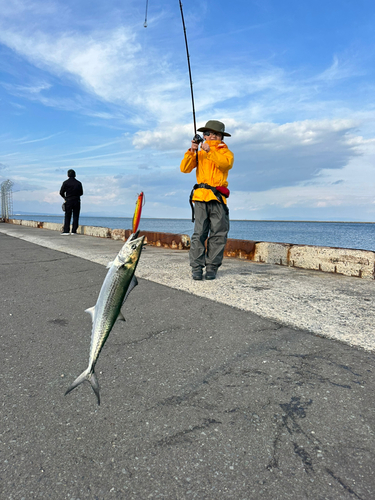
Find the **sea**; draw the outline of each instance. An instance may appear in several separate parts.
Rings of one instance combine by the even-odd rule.
[[[368,250],[375,251],[375,224],[358,222],[326,222],[304,221],[278,221],[256,220],[231,220],[228,238],[258,241],[277,242],[346,248]],[[139,226],[140,230],[149,231],[192,235],[194,224],[188,219],[142,218]],[[132,218],[110,217],[94,217],[80,216],[80,224],[93,226],[106,227],[113,229],[132,229]],[[49,215],[13,215],[12,218],[19,219],[63,223],[63,216]]]

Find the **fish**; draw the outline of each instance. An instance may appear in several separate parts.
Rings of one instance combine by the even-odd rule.
[[[104,280],[97,300],[96,305],[86,310],[92,317],[92,328],[91,341],[89,355],[89,361],[87,369],[82,372],[65,392],[65,396],[85,381],[89,382],[97,398],[98,405],[100,405],[100,389],[97,377],[95,371],[95,367],[100,353],[117,319],[125,319],[121,311],[122,306],[131,291],[138,283],[134,273],[138,264],[143,246],[144,236],[138,237],[139,231],[135,233],[131,234],[119,252],[114,261],[109,263],[107,267],[108,271]]]

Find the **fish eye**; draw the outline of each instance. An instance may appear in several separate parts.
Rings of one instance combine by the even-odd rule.
[[[131,248],[133,249],[131,250],[135,250],[137,247],[136,243],[135,245],[134,243]]]

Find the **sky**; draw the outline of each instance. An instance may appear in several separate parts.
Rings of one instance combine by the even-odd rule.
[[[194,134],[190,88],[184,36],[178,0],[149,0],[147,22],[144,28],[146,0],[79,0],[0,0],[0,182],[9,179],[13,182],[13,212],[61,214],[60,188],[68,169],[74,169],[84,188],[81,214],[132,217],[137,195],[142,190],[147,198],[142,214],[147,217],[189,218],[191,213],[188,199],[196,174],[181,174],[179,166]],[[231,193],[228,203],[232,219],[375,221],[375,2],[371,0],[245,0],[229,1],[184,0],[183,5],[193,79],[197,126],[202,126],[210,119],[223,121],[230,136],[224,140],[236,158],[228,179]]]

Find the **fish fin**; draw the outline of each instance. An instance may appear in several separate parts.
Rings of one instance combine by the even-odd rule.
[[[127,298],[130,293],[134,288],[134,287],[138,285],[138,281],[135,275],[134,274],[132,279],[133,280],[131,280],[127,290],[125,296],[123,300],[123,305],[127,299]],[[125,317],[124,316],[121,311],[120,312],[117,319],[119,320],[126,321]]]
[[[93,371],[89,380],[89,381],[94,392],[97,398],[98,405],[100,405],[100,392],[99,394],[100,389],[97,377],[95,373],[95,371]]]
[[[127,298],[130,293],[134,288],[134,287],[138,285],[138,281],[135,275],[134,274],[132,279],[133,280],[131,280],[125,295],[122,304],[124,304],[127,299]],[[126,320],[122,312],[120,311],[117,319],[119,320],[126,321]]]
[[[65,393],[66,396],[69,392],[70,392],[75,388],[86,380],[88,380],[88,377],[90,373],[90,369],[88,367],[86,370],[79,375],[67,390]]]
[[[138,281],[135,275],[134,274],[130,284],[131,288],[131,290],[136,286],[138,285]]]
[[[126,320],[124,316],[120,310],[117,320],[126,321]]]
[[[85,312],[89,313],[91,316],[93,321],[95,312],[95,306],[92,306],[92,307],[85,310]]]
[[[125,302],[128,296],[133,289],[138,285],[138,281],[135,275],[133,275],[133,277],[129,285],[123,301],[123,303]]]
[[[114,261],[110,261],[107,265],[106,268],[108,269],[113,265]]]
[[[82,372],[66,391],[65,394],[66,395],[72,391],[74,389],[85,381],[87,381],[90,383],[93,390],[97,398],[98,404],[99,406],[100,404],[100,397],[99,390],[100,390],[98,381],[95,372],[90,370],[90,368],[88,368],[83,372]]]

